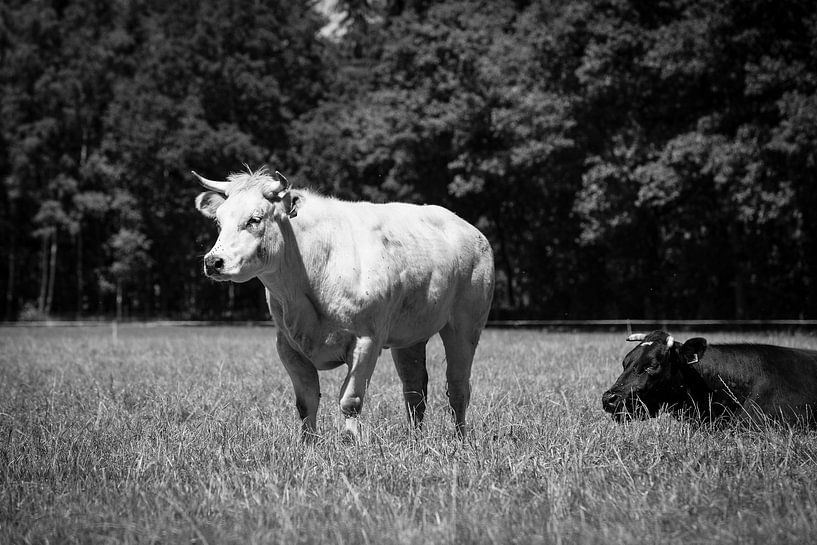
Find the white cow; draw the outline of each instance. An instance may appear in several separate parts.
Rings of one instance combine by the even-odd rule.
[[[339,396],[340,408],[346,418],[345,432],[358,438],[358,415],[381,348],[390,348],[402,385],[410,420],[419,427],[424,415],[428,380],[425,349],[429,338],[439,332],[446,350],[448,395],[459,435],[465,432],[473,356],[489,312],[494,286],[493,254],[487,239],[474,227],[443,207],[393,203],[345,202],[304,190],[294,190],[280,173],[271,174],[264,170],[230,175],[225,182],[210,181],[194,173],[209,191],[197,195],[196,206],[203,215],[217,220],[220,230],[216,243],[204,259],[204,274],[216,280],[242,282],[258,277],[266,288],[267,302],[277,330],[277,351],[292,381],[305,438],[314,434],[320,395],[318,372],[345,364],[349,369]]]

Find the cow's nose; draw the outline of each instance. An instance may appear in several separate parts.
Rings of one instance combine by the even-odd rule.
[[[208,275],[220,273],[224,265],[224,261],[221,257],[213,255],[206,255],[204,261],[205,269],[205,273]]]
[[[620,403],[620,399],[618,395],[610,391],[608,391],[603,394],[602,399],[602,405],[605,411],[610,412],[615,412]]]

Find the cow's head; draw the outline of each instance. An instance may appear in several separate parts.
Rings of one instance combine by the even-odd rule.
[[[644,418],[655,416],[664,405],[670,408],[681,406],[687,401],[688,394],[685,384],[685,368],[698,362],[707,348],[707,341],[702,338],[693,338],[681,344],[664,331],[655,331],[649,334],[633,334],[626,340],[640,343],[624,357],[623,371],[612,387],[602,395],[602,403],[604,410],[610,413],[619,422],[633,417]]]
[[[296,196],[292,195],[288,181],[277,170],[273,175],[263,168],[255,172],[231,174],[226,181],[215,181],[206,179],[193,172],[203,186],[209,190],[196,196],[196,207],[203,215],[217,221],[220,231],[214,247],[204,256],[204,273],[213,279],[225,281],[244,282],[259,275],[280,252],[283,240],[282,232],[283,224],[296,215]]]

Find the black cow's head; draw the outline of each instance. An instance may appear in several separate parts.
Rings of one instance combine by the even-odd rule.
[[[649,334],[633,334],[626,340],[640,343],[626,355],[623,362],[623,371],[612,387],[602,395],[602,403],[604,410],[610,413],[619,422],[633,417],[646,418],[655,416],[662,407],[674,408],[689,400],[685,383],[685,367],[697,362],[707,348],[707,341],[702,338],[693,338],[681,344],[664,331],[654,331]]]

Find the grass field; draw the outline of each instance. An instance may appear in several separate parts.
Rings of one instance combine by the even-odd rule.
[[[364,406],[365,445],[343,443],[336,399],[345,368],[322,373],[321,439],[314,446],[302,445],[290,383],[274,352],[273,328],[120,328],[116,344],[107,328],[0,328],[0,543],[567,543],[817,543],[817,432],[773,426],[756,429],[694,425],[665,417],[618,426],[601,410],[600,395],[616,378],[627,346],[623,334],[579,334],[486,330],[474,366],[470,439],[457,441],[445,408],[443,354],[439,339],[429,343],[430,398],[425,430],[408,430],[395,371],[387,352],[380,359]],[[710,341],[742,339],[817,348],[817,337],[709,334]]]

